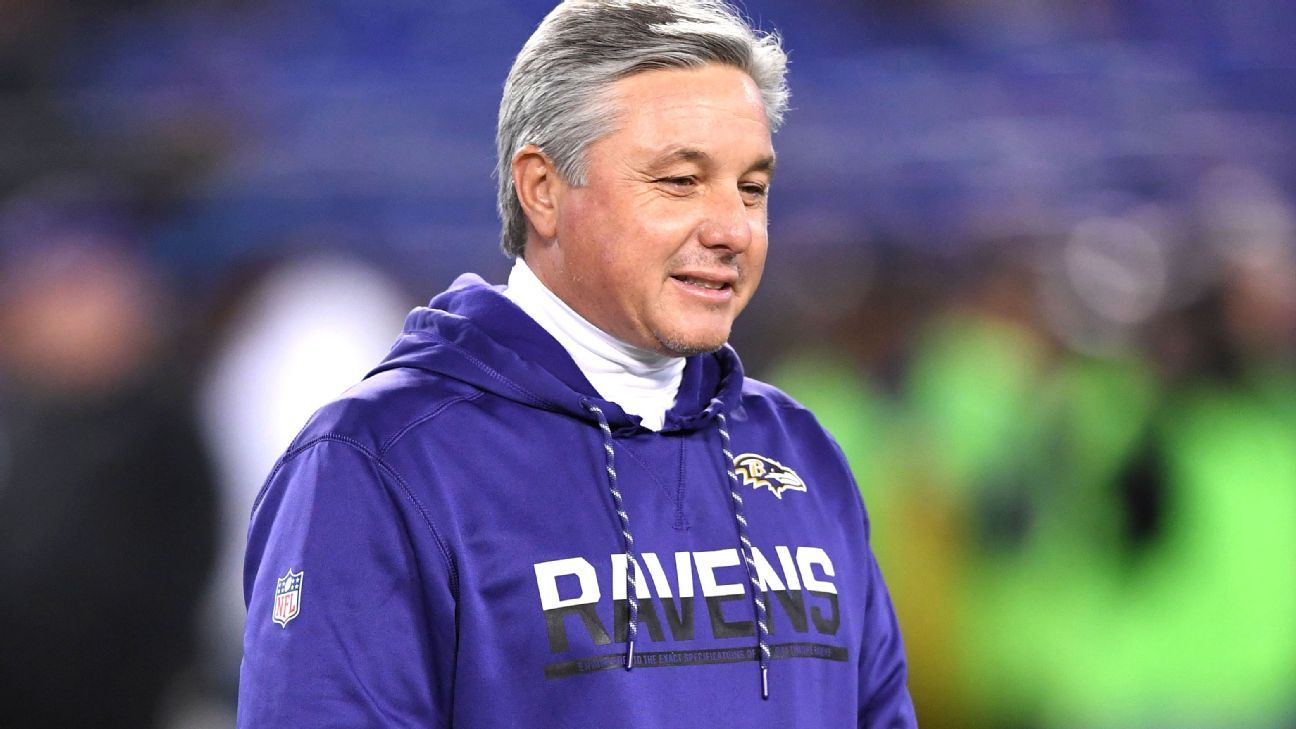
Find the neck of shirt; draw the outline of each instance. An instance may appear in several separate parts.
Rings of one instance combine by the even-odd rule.
[[[561,344],[590,383],[603,399],[616,403],[628,414],[639,416],[644,427],[654,431],[662,429],[665,413],[674,405],[685,364],[685,358],[662,355],[627,344],[604,332],[577,313],[545,286],[519,256],[512,268],[504,295],[533,319]]]

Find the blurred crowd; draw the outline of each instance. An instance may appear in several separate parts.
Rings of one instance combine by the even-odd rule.
[[[850,457],[907,639],[915,700],[923,726],[1000,729],[1127,728],[1280,729],[1296,717],[1296,365],[1296,6],[1279,0],[959,1],[748,0],[750,15],[782,30],[792,54],[793,113],[780,136],[767,281],[733,336],[749,373],[783,387],[819,414]],[[271,464],[312,410],[354,382],[386,352],[406,313],[467,269],[502,283],[509,262],[498,252],[492,181],[494,109],[511,57],[550,5],[538,0],[247,2],[232,0],[0,0],[0,726],[219,727],[232,725],[243,616],[240,552],[251,502]]]

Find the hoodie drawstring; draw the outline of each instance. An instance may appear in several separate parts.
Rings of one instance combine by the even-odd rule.
[[[626,596],[629,610],[627,628],[627,646],[625,666],[627,671],[633,668],[634,653],[637,634],[638,610],[636,574],[638,566],[629,520],[618,485],[612,433],[605,414],[600,407],[585,401],[584,406],[597,417],[603,437],[609,489],[613,498],[615,509],[619,517],[626,558]]]
[[[734,456],[731,450],[726,414],[717,408],[718,431],[721,437],[727,478],[740,545],[740,550],[751,586],[754,615],[757,628],[757,657],[760,665],[762,699],[769,699],[768,667],[771,657],[766,607],[758,578],[741,497]],[[630,671],[633,667],[639,608],[637,597],[637,582],[638,562],[628,517],[618,485],[613,436],[606,416],[602,409],[590,402],[583,402],[584,407],[597,418],[603,437],[608,485],[620,523],[626,558],[625,582],[628,608],[627,639],[625,668]]]
[[[771,656],[768,639],[769,632],[766,607],[760,587],[752,551],[752,544],[747,533],[748,525],[743,513],[743,500],[740,494],[734,455],[731,450],[726,414],[718,410],[716,414],[719,432],[722,440],[722,450],[726,460],[726,471],[742,555],[751,586],[752,598],[757,627],[758,662],[760,666],[762,699],[769,699],[768,676],[768,666]]]

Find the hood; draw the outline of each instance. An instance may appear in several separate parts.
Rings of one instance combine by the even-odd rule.
[[[428,307],[415,308],[407,317],[401,335],[384,361],[367,376],[394,368],[414,368],[446,376],[531,407],[562,413],[598,425],[598,421],[587,405],[594,404],[602,410],[612,431],[619,435],[638,430],[640,418],[601,398],[560,344],[512,302],[474,273],[460,276],[449,289],[433,298]],[[716,351],[688,357],[675,404],[666,416],[662,432],[696,430],[714,419],[717,412],[737,409],[743,381],[742,365],[733,349],[726,345]]]
[[[606,461],[604,470],[614,520],[622,536],[627,564],[638,564],[630,521],[618,484],[615,435],[628,435],[641,429],[639,417],[626,414],[621,407],[600,397],[561,345],[511,301],[476,275],[468,274],[457,279],[448,290],[408,315],[403,331],[385,361],[369,375],[395,368],[415,368],[453,378],[523,405],[559,413],[591,423],[601,435]],[[712,426],[719,435],[735,526],[750,581],[754,623],[759,626],[757,647],[763,698],[768,698],[767,668],[770,656],[766,613],[751,551],[727,424],[729,413],[738,410],[744,375],[736,353],[726,345],[717,351],[688,357],[674,406],[665,416],[662,432],[695,430]],[[627,599],[626,670],[634,667],[634,650],[638,628],[638,601],[632,597]],[[625,595],[638,595],[633,569],[625,569]]]

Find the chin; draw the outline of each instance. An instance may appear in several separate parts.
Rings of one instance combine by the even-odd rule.
[[[656,332],[655,336],[662,350],[667,353],[677,356],[688,356],[715,351],[720,348],[728,341],[729,329],[725,328],[723,332]]]

